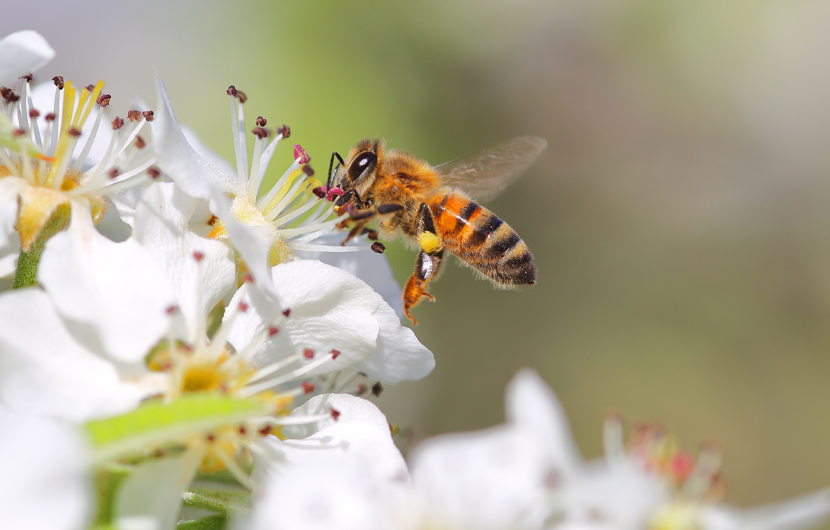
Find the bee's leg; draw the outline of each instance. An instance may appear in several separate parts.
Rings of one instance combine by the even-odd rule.
[[[419,302],[421,298],[426,298],[431,301],[435,301],[435,297],[425,291],[426,286],[430,280],[434,278],[438,272],[444,253],[443,249],[434,254],[429,254],[421,250],[418,255],[413,273],[410,277],[404,290],[403,297],[404,311],[406,316],[412,321],[413,325],[417,325],[417,321],[410,313],[411,309]]]
[[[365,226],[371,221],[371,217],[357,221],[351,229],[348,234],[346,238],[341,242],[341,246],[345,246],[348,241],[355,237],[363,231]]]
[[[377,230],[367,228],[363,228],[361,235],[362,234],[366,234],[369,240],[376,241],[378,240],[378,234]]]
[[[417,322],[411,315],[410,310],[424,297],[434,302],[434,297],[425,291],[426,286],[438,273],[443,258],[444,250],[441,245],[440,240],[436,234],[432,214],[427,204],[422,203],[420,207],[415,221],[416,233],[421,250],[418,255],[413,273],[409,279],[403,293],[404,311],[407,317],[417,326]]]

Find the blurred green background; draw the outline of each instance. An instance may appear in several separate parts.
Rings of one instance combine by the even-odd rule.
[[[233,153],[226,89],[231,83],[248,93],[247,116],[264,115],[272,124],[289,123],[293,140],[308,149],[321,173],[332,149],[344,152],[361,137],[378,135],[437,164],[520,134],[546,137],[550,148],[521,180],[488,206],[515,228],[534,252],[539,285],[519,291],[498,291],[452,263],[432,289],[439,302],[417,307],[418,335],[436,354],[437,369],[426,381],[389,388],[378,401],[395,425],[412,425],[419,435],[478,428],[501,422],[504,385],[521,366],[533,366],[551,384],[570,416],[575,437],[587,458],[600,455],[602,416],[614,409],[629,419],[663,423],[689,449],[714,438],[725,448],[729,501],[743,505],[779,499],[830,484],[830,101],[830,3],[824,1],[778,2],[771,0],[626,0],[347,2],[220,2],[216,1],[74,2],[29,0],[3,12],[0,35],[27,28],[41,31],[57,50],[57,58],[37,76],[44,81],[57,73],[84,85],[104,77],[116,112],[125,113],[134,94],[154,104],[153,67],[165,81],[180,121],[192,126],[211,147],[230,160]],[[409,276],[415,253],[390,245],[387,253],[401,282]],[[290,148],[279,151],[271,179],[289,163]]]

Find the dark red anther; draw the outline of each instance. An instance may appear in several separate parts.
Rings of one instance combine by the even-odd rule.
[[[383,385],[379,382],[377,382],[372,386],[371,391],[372,389],[372,394],[376,397],[380,396],[384,389]]]
[[[341,353],[340,351],[336,349],[333,349],[329,352],[332,356],[332,360],[336,359]]]
[[[272,427],[273,426],[267,425],[257,431],[260,435],[265,436],[271,433]]]
[[[142,114],[146,121],[150,122],[154,121],[154,111],[150,110],[146,111],[145,110]]]
[[[256,120],[256,125],[261,127],[265,127],[267,124],[267,120],[262,116],[258,116]]]
[[[136,110],[129,110],[127,113],[127,118],[128,118],[130,122],[136,121],[140,121],[142,117],[142,115],[140,111]]]
[[[15,129],[13,132],[13,137],[16,138],[20,137],[26,134],[26,131],[25,131],[21,129]]]
[[[92,92],[95,88],[95,85],[91,84],[85,87],[88,92]]]
[[[327,192],[326,199],[329,201],[334,201],[336,196],[337,197],[338,197],[344,194],[343,190],[339,188],[330,188]]]
[[[8,101],[11,101],[10,96],[14,94],[13,90],[7,87],[0,87],[0,97],[2,97]]]
[[[171,315],[175,313],[178,309],[179,308],[175,305],[171,305],[165,310],[166,314]]]
[[[325,197],[326,194],[324,190],[324,187],[317,187],[312,190],[312,193],[316,196],[321,199]]]
[[[292,309],[288,308],[284,310],[283,309],[282,314],[287,318],[290,316],[291,310]]]
[[[116,168],[111,168],[107,173],[108,177],[111,179],[115,179],[119,174],[118,169]]]
[[[194,251],[192,255],[194,259],[197,263],[203,261],[201,260],[205,257],[203,253],[199,251]]]
[[[102,94],[97,98],[96,102],[99,106],[103,107],[107,107],[110,104],[111,100],[111,95],[109,94]]]
[[[360,383],[357,388],[356,393],[355,395],[360,396],[364,394],[368,389],[368,388],[365,383]]]
[[[302,168],[303,173],[309,177],[314,176],[315,173],[311,166],[307,164],[305,164]]]
[[[230,96],[235,96],[236,94],[236,89],[234,85],[230,85],[225,93]]]
[[[158,179],[158,178],[161,174],[160,170],[154,167],[149,167],[146,171],[149,177],[154,180]]]
[[[68,134],[71,136],[76,137],[76,138],[81,136],[81,131],[73,127],[72,127],[68,130]]]
[[[136,136],[135,142],[135,146],[139,149],[143,149],[146,145],[146,141],[140,136]]]
[[[243,282],[248,283],[253,283],[254,281],[254,280],[253,276],[249,273],[245,275],[243,279]]]
[[[315,390],[315,386],[313,384],[306,381],[302,381],[302,387],[305,394],[309,394],[313,392]]]
[[[276,131],[284,138],[289,138],[291,134],[291,132],[290,127],[284,124]]]
[[[242,91],[237,89],[235,95],[239,100],[242,104],[246,103],[248,98],[246,94]]]
[[[371,248],[371,250],[375,252],[376,253],[381,254],[385,251],[385,247],[382,243],[376,241],[376,242],[372,243]]]
[[[56,87],[60,90],[64,89],[64,78],[61,76],[54,76],[52,79]]]
[[[269,132],[266,128],[259,126],[261,127],[257,127],[253,128],[252,133],[256,136],[261,140],[267,137],[269,133]]]
[[[206,435],[206,439],[208,443],[212,443],[214,442],[216,438],[215,435],[211,434]]]
[[[238,429],[239,434],[243,436],[246,435],[247,431],[246,427],[244,426],[239,426]]]
[[[57,117],[55,114],[50,112],[51,113],[47,113],[44,118],[47,121],[54,121]]]
[[[337,421],[341,414],[339,411],[333,408],[331,408],[331,415],[334,420]]]
[[[117,130],[123,127],[124,123],[125,123],[123,119],[119,117],[116,117],[112,122],[112,126],[113,130]]]
[[[17,79],[21,79],[26,81],[27,82],[31,82],[33,79],[33,75],[32,73],[28,73],[21,76]]]
[[[303,356],[307,359],[312,359],[314,356],[314,352],[313,350],[309,348],[305,348],[303,351]]]
[[[239,311],[244,313],[245,312],[248,310],[249,306],[246,302],[242,301],[240,301],[238,305],[238,307]]]
[[[275,335],[279,332],[279,329],[275,326],[269,326],[268,329],[268,333],[269,337],[271,337]]]
[[[33,108],[34,109],[30,109],[29,113],[29,117],[33,119],[38,117],[40,116],[40,112],[37,110]]]
[[[304,149],[299,145],[294,145],[294,157],[296,161],[301,164],[306,164],[310,161],[310,157]]]
[[[20,97],[20,96],[16,94],[13,90],[10,90],[7,96],[3,96],[11,103],[13,103],[19,101]]]

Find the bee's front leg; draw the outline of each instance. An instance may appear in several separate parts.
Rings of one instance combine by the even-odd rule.
[[[444,250],[435,231],[432,214],[427,204],[421,203],[415,222],[416,234],[421,249],[417,257],[414,270],[408,281],[403,293],[404,313],[412,321],[413,325],[417,325],[417,320],[409,313],[422,297],[434,302],[434,297],[425,291],[427,284],[437,276],[444,254]]]

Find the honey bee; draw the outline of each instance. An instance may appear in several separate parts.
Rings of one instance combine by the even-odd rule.
[[[383,139],[363,139],[350,150],[345,160],[335,151],[331,157],[326,188],[329,198],[335,197],[335,212],[350,214],[351,229],[343,244],[363,232],[377,239],[377,233],[365,226],[377,217],[382,235],[392,237],[399,234],[419,248],[414,269],[403,292],[404,312],[414,325],[418,323],[411,315],[412,308],[423,298],[435,301],[425,290],[429,282],[437,276],[446,250],[501,288],[535,284],[536,271],[530,251],[515,231],[492,212],[474,201],[492,199],[519,177],[547,146],[546,140],[536,137],[519,137],[459,159],[435,167],[408,152],[387,148]],[[382,249],[377,242],[373,248]]]

